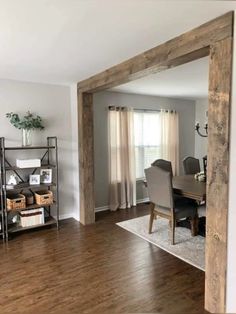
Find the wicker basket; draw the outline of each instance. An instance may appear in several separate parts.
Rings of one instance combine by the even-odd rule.
[[[8,195],[7,198],[7,210],[13,210],[24,209],[26,206],[26,199],[24,195],[22,194],[16,194],[12,195]]]
[[[49,205],[53,204],[53,195],[52,191],[48,190],[40,191],[35,192],[35,196],[36,204],[39,205]]]

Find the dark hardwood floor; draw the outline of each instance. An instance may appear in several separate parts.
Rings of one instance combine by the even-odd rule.
[[[0,246],[0,313],[38,313],[163,313],[206,313],[203,308],[204,292],[204,273],[121,228],[114,224],[119,221],[125,220],[148,213],[147,206],[141,206],[128,210],[120,210],[114,213],[106,212],[98,213],[96,224],[84,227],[72,219],[62,221],[59,233],[55,228],[43,229],[22,234],[14,238],[6,245]]]

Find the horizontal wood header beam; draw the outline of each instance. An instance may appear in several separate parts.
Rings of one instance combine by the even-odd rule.
[[[233,18],[233,11],[231,11],[190,31],[187,32],[156,47],[151,49],[113,67],[87,79],[78,83],[78,88],[82,92],[95,92],[113,87],[136,79],[180,65],[197,59],[209,55],[209,46],[218,41],[233,36],[232,32]]]

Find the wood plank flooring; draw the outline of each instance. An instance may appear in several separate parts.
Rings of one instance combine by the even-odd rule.
[[[143,215],[148,213],[147,206],[140,206],[129,210],[121,210],[115,213],[105,212],[97,214],[95,225],[83,226],[72,219],[64,220],[58,233],[55,228],[43,229],[22,234],[15,237],[6,245],[0,246],[0,313],[25,313],[66,313],[190,313],[206,313],[203,308],[204,290],[204,273],[121,228],[115,225],[116,222]]]

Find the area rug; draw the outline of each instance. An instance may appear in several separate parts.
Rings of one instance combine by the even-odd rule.
[[[169,239],[170,231],[169,224],[167,219],[159,218],[154,221],[153,226],[153,230],[152,234],[148,234],[149,215],[141,217],[124,221],[117,223],[118,226],[125,229],[130,232],[155,245],[182,260],[204,271],[205,269],[205,238],[199,235],[194,237],[192,237],[189,229],[182,227],[177,227],[175,230],[175,245],[171,245]]]

